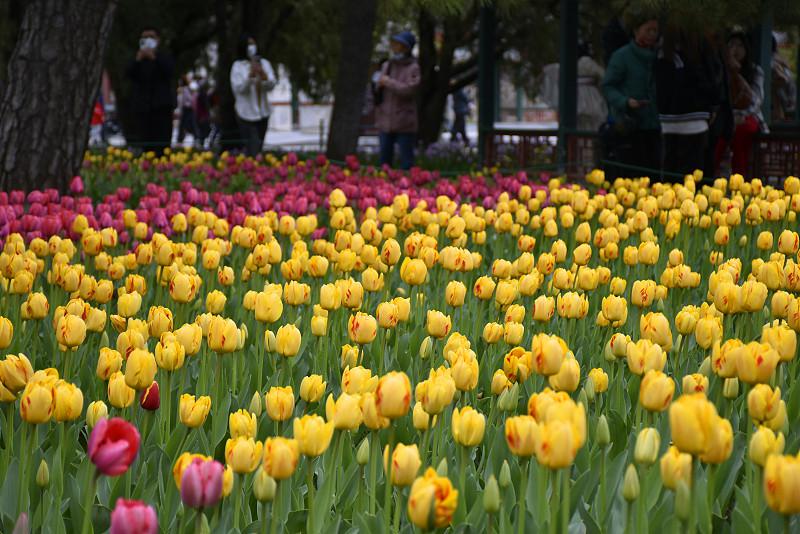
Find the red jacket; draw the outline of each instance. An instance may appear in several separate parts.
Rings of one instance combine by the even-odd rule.
[[[420,81],[420,70],[417,62],[412,56],[403,59],[386,61],[382,67],[381,72],[389,77],[389,81],[382,87],[383,95],[382,100],[375,110],[375,125],[380,132],[401,133],[413,133],[417,131],[418,127],[416,94]]]

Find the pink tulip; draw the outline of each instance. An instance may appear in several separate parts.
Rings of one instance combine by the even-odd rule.
[[[220,462],[213,460],[204,460],[200,458],[195,458],[184,471],[181,480],[181,498],[185,506],[193,508],[206,508],[214,506],[219,500],[222,493],[224,468]]]
[[[79,176],[74,176],[70,182],[69,188],[71,192],[75,195],[79,195],[83,194],[84,190],[84,186],[82,178]]]
[[[136,457],[140,444],[140,435],[135,426],[120,418],[114,418],[108,419],[104,418],[99,421],[93,429],[88,442],[88,456],[102,474],[109,476],[117,476],[126,472]]]
[[[158,522],[156,513],[153,507],[141,501],[118,498],[114,509],[111,514],[111,521],[110,534],[158,534]]]

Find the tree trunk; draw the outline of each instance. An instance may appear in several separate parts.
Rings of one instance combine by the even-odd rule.
[[[8,66],[9,79],[0,104],[0,184],[2,190],[53,187],[63,190],[69,178],[79,171],[88,140],[88,127],[99,84],[103,57],[112,25],[117,0],[31,0],[24,13],[16,45]]]
[[[440,49],[438,51],[435,43],[436,35],[436,20],[424,7],[420,12],[418,23],[420,36],[419,45],[419,59],[421,75],[420,94],[418,105],[419,126],[418,137],[421,144],[427,146],[437,141],[440,135],[448,96],[451,91],[451,76],[453,68],[454,51],[457,46],[461,31],[459,22],[450,17],[444,21],[444,33]]]
[[[338,70],[334,87],[334,103],[327,144],[327,156],[332,159],[342,160],[346,155],[354,153],[357,147],[359,129],[368,81],[369,71],[373,45],[373,34],[376,18],[377,0],[345,0],[343,7],[341,26],[341,45]]]
[[[234,60],[237,38],[231,36],[232,29],[237,27],[231,19],[235,17],[230,8],[227,0],[216,0],[215,13],[217,26],[216,35],[218,47],[218,56],[216,78],[216,88],[219,98],[219,123],[222,149],[234,149],[242,146],[234,109],[234,97],[230,83],[230,71]]]

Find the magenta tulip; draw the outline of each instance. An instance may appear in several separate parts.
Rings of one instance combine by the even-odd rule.
[[[118,498],[114,509],[111,514],[111,521],[110,534],[158,534],[158,521],[156,513],[153,507],[141,501]]]
[[[116,476],[125,473],[136,457],[140,444],[140,435],[135,426],[120,418],[102,418],[93,429],[88,442],[88,456],[102,474],[109,476]]]
[[[219,500],[222,493],[224,468],[220,462],[213,460],[204,460],[196,457],[185,469],[182,475],[180,491],[182,500],[185,506],[193,508],[206,508],[214,506]]]

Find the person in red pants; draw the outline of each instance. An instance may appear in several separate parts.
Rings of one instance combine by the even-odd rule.
[[[730,35],[727,42],[727,64],[729,75],[730,102],[732,103],[735,127],[732,138],[719,140],[716,147],[715,158],[715,167],[718,172],[721,159],[729,146],[732,152],[731,165],[732,173],[745,175],[748,171],[754,138],[757,133],[768,131],[761,109],[763,101],[763,85],[764,75],[762,69],[752,61],[747,38],[744,33],[736,32]]]

